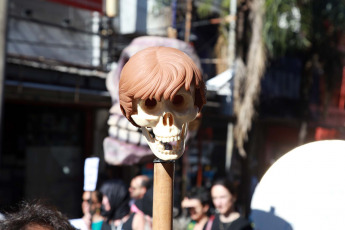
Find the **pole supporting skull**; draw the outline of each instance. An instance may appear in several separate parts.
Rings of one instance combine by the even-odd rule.
[[[193,121],[206,102],[205,95],[205,85],[200,71],[190,57],[177,49],[166,47],[151,47],[140,51],[130,58],[122,70],[119,85],[119,92],[120,104],[122,112],[133,125],[140,127],[153,153],[161,160],[175,160],[183,155],[185,148],[185,143],[189,122]]]

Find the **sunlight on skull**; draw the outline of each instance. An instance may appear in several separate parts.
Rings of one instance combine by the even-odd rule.
[[[172,101],[162,99],[158,101],[153,98],[144,100],[138,99],[133,103],[137,110],[137,113],[131,116],[135,123],[142,127],[142,131],[151,149],[155,156],[162,160],[175,160],[182,156],[185,148],[185,140],[187,135],[188,125],[189,122],[195,119],[198,111],[198,107],[194,105],[194,89],[192,86],[190,92],[185,90],[183,86],[176,94]],[[153,134],[149,132],[148,128],[152,128]]]

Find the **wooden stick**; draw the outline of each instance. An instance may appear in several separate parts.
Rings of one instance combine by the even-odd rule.
[[[174,179],[175,161],[164,161],[157,159],[154,162],[154,182],[153,187],[154,185],[153,196],[153,230],[172,230],[172,223],[173,217],[172,213],[173,207],[173,199]]]

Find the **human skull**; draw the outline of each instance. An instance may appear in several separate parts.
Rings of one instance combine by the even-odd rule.
[[[142,127],[142,131],[151,149],[155,156],[162,160],[176,160],[183,155],[185,148],[185,143],[189,122],[193,121],[196,117],[199,109],[194,103],[195,99],[194,88],[192,85],[189,92],[184,87],[180,88],[172,100],[164,100],[163,98],[159,101],[154,98],[150,99],[135,99],[133,106],[137,110],[137,114],[132,114],[131,117],[136,124]],[[148,128],[152,128],[153,136],[150,132]]]

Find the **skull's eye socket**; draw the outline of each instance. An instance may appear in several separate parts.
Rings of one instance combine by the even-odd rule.
[[[184,97],[181,95],[176,95],[173,99],[172,103],[176,106],[181,105],[184,103]]]
[[[146,99],[145,102],[145,107],[149,109],[153,109],[157,104],[157,102],[154,98],[152,99]]]

